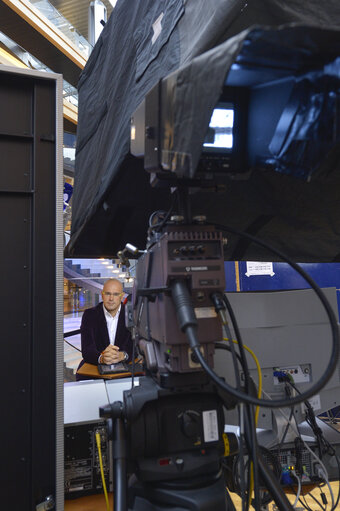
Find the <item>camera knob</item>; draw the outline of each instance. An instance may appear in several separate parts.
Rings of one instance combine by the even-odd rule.
[[[182,416],[182,421],[181,428],[185,436],[189,438],[196,437],[198,436],[199,432],[199,424],[198,422],[199,414],[195,414],[188,412],[184,412]]]

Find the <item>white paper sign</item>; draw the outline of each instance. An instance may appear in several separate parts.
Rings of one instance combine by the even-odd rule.
[[[153,24],[152,26],[153,30],[153,34],[151,42],[152,42],[152,46],[155,43],[159,36],[162,30],[162,20],[164,16],[164,13],[162,12]]]
[[[275,274],[273,271],[273,263],[271,262],[247,262],[246,264],[247,266],[247,270],[245,275],[248,277],[256,275],[267,275],[274,276]]]
[[[217,441],[219,437],[218,436],[218,425],[217,414],[216,410],[210,410],[208,411],[203,411],[203,419],[204,441],[206,442]]]

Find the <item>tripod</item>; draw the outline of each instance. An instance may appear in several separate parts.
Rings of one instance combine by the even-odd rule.
[[[138,261],[132,302],[134,336],[145,358],[148,375],[140,380],[140,385],[123,393],[123,402],[117,402],[101,410],[101,415],[113,420],[113,455],[115,462],[115,511],[133,510],[204,511],[232,511],[234,507],[226,491],[222,468],[222,462],[225,455],[223,406],[233,408],[237,403],[202,370],[201,356],[212,368],[215,342],[222,338],[221,323],[212,304],[211,296],[224,291],[225,283],[222,234],[199,218],[192,224],[187,191],[184,187],[179,195],[179,209],[183,214],[157,224],[147,249]],[[292,510],[279,484],[261,459],[259,454],[259,469],[263,479],[282,511]],[[127,500],[127,472],[134,474],[129,483],[129,500]]]
[[[127,460],[129,460],[129,471],[135,472],[129,483],[129,508],[136,511],[149,510],[160,511],[164,509],[203,511],[212,508],[217,511],[225,511],[231,508],[227,504],[224,479],[221,468],[221,461],[224,451],[223,435],[224,419],[221,400],[212,385],[206,382],[203,373],[200,385],[169,389],[163,388],[149,376],[141,377],[139,386],[124,392],[124,402],[118,402],[100,409],[101,416],[112,418],[113,424],[113,454],[115,461],[115,510],[125,510],[127,505],[126,486]]]

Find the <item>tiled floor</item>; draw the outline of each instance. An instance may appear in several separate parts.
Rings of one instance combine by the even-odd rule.
[[[104,495],[93,495],[91,496],[83,497],[73,500],[65,501],[65,511],[106,511],[106,507]],[[237,511],[242,511],[242,500],[234,493],[230,493],[231,497]],[[306,500],[310,510],[313,511],[320,511],[320,507],[315,504],[311,497],[307,496]],[[337,495],[338,487],[338,482],[332,482],[330,485],[335,496]],[[268,505],[268,511],[273,511],[278,508],[272,503]],[[329,504],[331,501],[330,495],[327,487],[324,491],[327,497]],[[320,499],[319,490],[313,490],[312,494],[316,497]],[[112,506],[113,495],[110,491],[109,495],[110,505]],[[304,509],[299,503],[295,509],[304,511]],[[288,497],[293,505],[295,498],[294,496],[288,496]],[[253,506],[249,509],[253,510]]]

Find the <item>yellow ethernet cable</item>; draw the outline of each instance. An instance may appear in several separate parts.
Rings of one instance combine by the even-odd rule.
[[[107,511],[110,511],[110,509],[107,491],[105,477],[104,473],[102,457],[101,448],[100,433],[96,431],[96,440],[99,457],[100,469],[103,487],[106,503]]]

